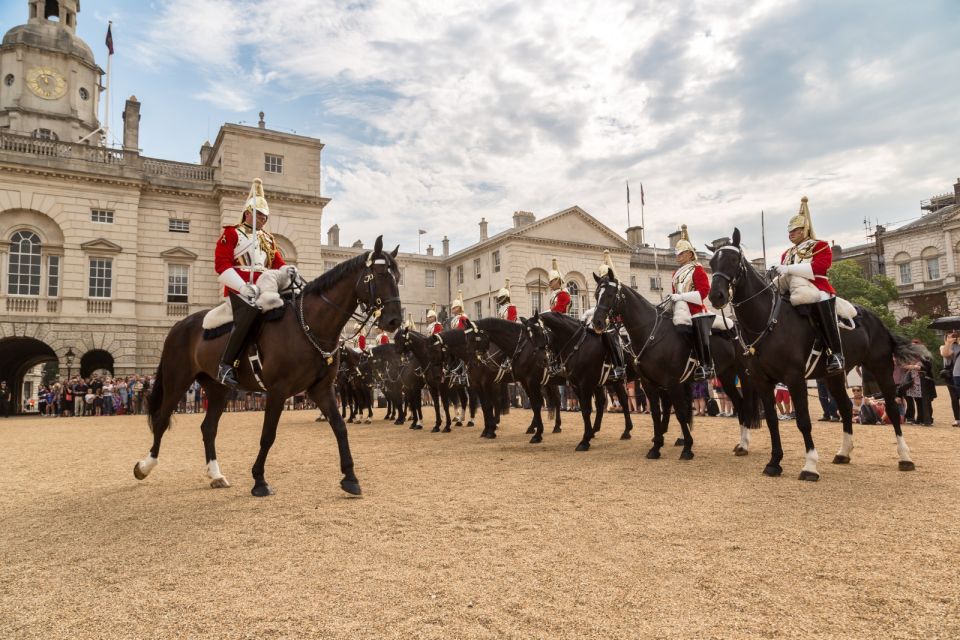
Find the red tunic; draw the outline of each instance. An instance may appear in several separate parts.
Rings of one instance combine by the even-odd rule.
[[[358,346],[361,351],[366,349],[366,340],[365,336],[361,334],[361,335],[358,336]]]
[[[468,328],[468,319],[465,314],[461,314],[454,319],[457,321],[456,327],[457,329],[464,330]]]
[[[379,336],[378,343],[380,345],[386,345],[390,343],[389,336],[386,334],[382,334]]]
[[[550,311],[561,313],[567,313],[571,300],[569,293],[565,290],[561,290],[558,291]]]
[[[705,270],[702,265],[697,264],[694,268],[692,274],[693,289],[697,291],[700,295],[702,300],[706,300],[710,290],[710,282]],[[687,302],[691,315],[705,312],[707,308],[703,305]],[[672,293],[687,293],[685,292],[677,291],[675,281],[672,285]]]
[[[250,271],[241,264],[234,254],[239,238],[235,225],[223,227],[222,234],[216,245],[214,266],[218,275],[233,267],[245,281],[250,281]],[[268,257],[264,268],[271,269],[277,269],[286,265],[279,250],[274,249],[273,255]],[[253,271],[253,283],[259,279],[262,271]],[[224,287],[224,298],[232,291],[238,293],[228,287]]]
[[[516,322],[518,318],[517,307],[511,304],[506,307],[505,313],[501,314],[501,318],[510,321]]]
[[[781,264],[787,264],[810,263],[815,277],[812,283],[818,290],[823,291],[832,295],[837,295],[829,281],[827,273],[832,264],[832,250],[830,246],[827,242],[818,239],[814,244],[812,250],[812,257],[805,258],[789,263],[787,261],[789,249],[782,254],[781,260]]]
[[[436,322],[432,325],[432,334],[436,334],[440,333],[443,329],[442,323]]]

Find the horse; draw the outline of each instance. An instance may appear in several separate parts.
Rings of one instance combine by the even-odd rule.
[[[648,395],[658,396],[661,390],[665,392],[676,412],[683,434],[680,459],[689,460],[694,457],[691,433],[693,418],[690,402],[689,385],[684,383],[691,370],[690,356],[691,348],[689,340],[677,330],[663,308],[654,305],[630,287],[624,287],[618,280],[607,275],[599,277],[595,274],[597,304],[591,321],[595,331],[602,330],[610,316],[620,316],[630,339],[630,351]],[[745,390],[748,385],[744,365],[737,360],[735,349],[730,341],[715,335],[711,337],[711,349],[717,374],[734,403],[741,421],[742,430],[748,426],[748,414],[755,415],[755,411],[736,392],[736,378],[738,375]],[[655,397],[651,403],[651,413],[654,425],[653,447],[646,453],[649,459],[659,459],[669,419],[669,411],[662,413],[660,398]],[[640,347],[635,353],[632,344]],[[745,453],[746,447],[738,445]]]
[[[479,399],[484,422],[481,438],[495,439],[500,418],[501,402],[500,383],[504,376],[497,376],[501,361],[480,359],[478,354],[485,354],[490,344],[490,337],[479,333],[474,321],[468,321],[469,325],[466,329],[455,329],[445,330],[430,337],[430,347],[433,352],[433,357],[438,357],[450,362],[458,363],[453,371],[445,370],[444,376],[452,386],[464,387],[471,399],[475,397]],[[465,385],[459,382],[464,376],[467,381]]]
[[[349,405],[349,416],[346,423],[363,422],[370,425],[372,418],[372,371],[368,354],[356,351],[342,344],[340,350],[340,370],[337,377],[337,386],[341,388],[342,406],[341,416],[344,417]],[[364,408],[367,412],[367,418],[363,418]]]
[[[258,498],[275,493],[265,479],[265,461],[276,436],[277,426],[286,398],[305,390],[328,419],[337,441],[342,475],[340,487],[350,495],[361,495],[361,488],[355,473],[345,424],[338,411],[334,383],[338,368],[338,344],[341,331],[360,305],[369,315],[377,315],[376,323],[387,331],[395,330],[402,320],[398,283],[400,275],[396,260],[398,249],[384,253],[382,236],[377,238],[373,250],[341,263],[304,286],[284,308],[278,320],[263,323],[258,331],[252,332],[263,356],[259,379],[266,393],[266,404],[258,455],[252,469],[254,484],[251,493]],[[174,324],[166,337],[151,393],[148,398],[148,423],[153,434],[153,444],[148,455],[134,465],[134,477],[143,481],[157,464],[162,437],[170,425],[171,415],[186,390],[195,379],[199,381],[208,398],[208,410],[201,426],[208,472],[212,487],[225,487],[230,485],[221,472],[214,449],[218,423],[226,404],[229,388],[217,382],[218,367],[228,335],[208,340],[203,339],[202,319],[207,312],[201,310]],[[238,374],[241,389],[251,391],[262,389],[251,365],[242,361]]]
[[[451,432],[451,421],[448,398],[449,390],[443,374],[443,367],[442,358],[430,349],[428,337],[416,331],[403,328],[397,332],[394,340],[398,350],[412,358],[416,362],[418,370],[430,392],[434,405],[436,420],[432,432],[441,432],[441,424],[440,405],[443,404],[445,415],[445,424],[442,432],[447,433]]]
[[[400,374],[403,364],[400,353],[394,343],[374,346],[371,350],[371,363],[374,376],[387,402],[387,412],[383,419],[390,420],[396,419],[395,424],[403,424],[401,413],[404,404],[402,387],[400,381]]]
[[[760,394],[772,445],[771,457],[763,472],[770,477],[782,474],[781,460],[783,456],[773,386],[779,381],[787,386],[794,404],[797,426],[803,436],[806,454],[799,480],[817,481],[820,475],[817,469],[818,455],[813,442],[806,383],[807,378],[825,378],[828,388],[836,400],[843,424],[843,441],[833,461],[836,465],[849,463],[853,447],[852,404],[847,395],[844,375],[827,376],[823,358],[811,359],[818,336],[809,320],[779,295],[774,283],[767,281],[747,260],[740,245],[740,230],[735,228],[731,242],[716,248],[710,262],[713,273],[709,298],[714,307],[722,311],[729,303],[735,308],[740,330],[739,346],[746,355],[751,379]],[[891,333],[874,313],[858,305],[855,328],[841,331],[846,371],[858,365],[873,374],[880,386],[896,437],[900,471],[910,471],[916,468],[902,433],[893,377],[894,358],[901,362],[916,361],[929,356],[925,349]]]

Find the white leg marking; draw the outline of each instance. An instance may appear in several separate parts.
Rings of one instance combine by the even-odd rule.
[[[208,461],[207,468],[207,473],[210,480],[210,486],[213,488],[226,488],[230,486],[229,482],[222,474],[218,463],[216,459]]]
[[[901,461],[908,462],[912,462],[910,455],[910,451],[907,445],[903,436],[897,436],[897,447],[899,456]]]
[[[739,445],[742,450],[746,451],[749,449],[750,441],[750,436],[749,429],[745,426],[741,426],[741,436]]]
[[[816,449],[812,449],[806,453],[806,461],[803,470],[819,475],[817,468],[818,459],[818,455]]]
[[[138,462],[139,469],[145,478],[153,469],[158,463],[158,459],[153,457],[149,453],[145,458]]]
[[[842,443],[840,448],[837,454],[839,456],[849,457],[851,452],[854,447],[853,442],[853,435],[843,432],[842,437]]]

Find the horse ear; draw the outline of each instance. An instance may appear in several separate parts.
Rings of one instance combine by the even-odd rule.
[[[391,257],[395,259],[397,257],[399,250],[399,243],[391,253]]]
[[[708,244],[706,244],[704,245],[709,253],[713,254],[715,251],[714,247]]]
[[[374,247],[374,255],[381,255],[383,247],[383,240],[382,235],[377,237]]]
[[[735,227],[732,239],[732,244],[738,247],[740,246],[741,236],[739,229]]]
[[[597,275],[596,273],[592,273],[594,279],[597,284],[601,283],[600,282],[600,278]]]

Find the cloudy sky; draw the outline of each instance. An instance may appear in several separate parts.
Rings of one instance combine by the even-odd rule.
[[[405,250],[416,250],[418,226],[429,230],[423,246],[449,235],[455,250],[477,240],[479,218],[486,217],[493,233],[510,225],[513,211],[523,209],[544,216],[576,203],[620,233],[626,228],[625,181],[630,180],[632,223],[640,223],[640,183],[645,187],[647,242],[665,244],[666,234],[687,222],[697,243],[728,234],[738,224],[751,247],[760,247],[760,210],[766,211],[768,252],[785,247],[785,222],[807,194],[819,236],[847,245],[865,241],[864,218],[883,223],[917,218],[921,199],[950,190],[960,174],[960,81],[960,12],[956,0],[874,1],[645,2],[293,0],[84,0],[79,29],[106,67],[103,38],[108,18],[114,20],[114,114],[131,93],[142,101],[141,145],[148,156],[197,162],[199,146],[225,122],[255,123],[262,109],[269,127],[321,138],[325,142],[323,194],[333,198],[322,225],[340,224],[342,241],[369,240],[380,230]],[[27,2],[10,0],[0,10],[5,25],[24,23]]]

